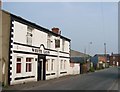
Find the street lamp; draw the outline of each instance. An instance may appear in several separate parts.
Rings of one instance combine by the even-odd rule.
[[[92,43],[93,42],[89,42],[89,54],[89,56],[91,52],[90,51],[91,50],[90,46]]]
[[[106,43],[104,43],[104,50],[105,62],[105,66],[106,68],[107,60],[106,49]]]

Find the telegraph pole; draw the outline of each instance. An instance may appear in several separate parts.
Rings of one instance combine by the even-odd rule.
[[[106,43],[104,43],[104,48],[105,60],[105,66],[106,68],[107,61],[106,50]]]
[[[106,43],[104,43],[104,52],[106,56]]]

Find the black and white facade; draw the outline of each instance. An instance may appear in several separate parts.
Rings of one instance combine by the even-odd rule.
[[[46,80],[62,76],[67,75],[69,74],[70,60],[70,39],[67,38],[60,35],[60,33],[55,33],[49,30],[30,22],[24,19],[17,16],[11,14],[11,21],[10,36],[10,40],[9,59],[9,69],[8,74],[9,74],[8,78],[9,82],[10,85],[27,82],[29,81],[33,81]]]

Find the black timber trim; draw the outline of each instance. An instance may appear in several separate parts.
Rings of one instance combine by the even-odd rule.
[[[57,52],[57,50],[49,49],[45,48],[45,50],[47,50]]]
[[[34,78],[36,76],[27,76],[25,77],[16,77],[15,80],[25,79],[30,78]]]
[[[15,31],[11,28],[14,26],[12,23],[13,20],[11,16],[10,18],[10,28],[9,41],[9,51],[8,55],[9,53],[8,58],[8,85],[10,85],[11,78],[9,77],[12,75],[10,71],[11,69],[12,71],[12,67],[9,66],[13,63],[9,60],[13,58],[10,56],[12,53],[11,48],[12,48],[14,47],[10,44],[13,43],[13,40],[10,39],[13,37],[12,32]]]
[[[64,72],[60,72],[60,74],[68,73],[66,71]]]
[[[59,51],[60,53],[69,54],[68,52]]]
[[[37,29],[44,32],[49,33],[55,36],[59,36],[64,39],[70,42],[71,40],[68,38],[55,33],[51,31],[50,30],[40,26],[36,24],[22,18],[13,14],[10,14],[14,20],[18,21],[19,22],[27,25]]]
[[[57,73],[49,73],[47,74],[46,75],[46,76],[55,75]]]
[[[13,42],[14,44],[19,45],[30,47],[36,48],[40,48],[41,47],[33,46],[29,45],[16,42]]]
[[[51,73],[51,75],[55,75],[55,73]]]
[[[40,46],[40,47],[30,45],[20,43],[16,42],[13,42],[14,44],[24,46],[35,48],[40,48],[42,46],[43,46],[45,50],[47,50],[57,52],[57,50],[49,49],[45,48],[45,47],[42,43]],[[68,52],[59,51],[60,53],[69,54]]]
[[[20,51],[13,50],[14,53],[18,53],[29,54],[39,55],[48,56],[54,57],[58,57],[57,55],[52,55],[44,54],[34,53],[30,52]],[[69,58],[71,57],[60,56],[59,57],[64,58]]]
[[[46,74],[46,76],[50,76],[52,74]]]

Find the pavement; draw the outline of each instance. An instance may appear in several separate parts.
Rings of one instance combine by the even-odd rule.
[[[115,67],[110,67],[112,68],[107,68],[102,70],[98,70],[98,71],[86,74],[75,75],[71,76],[65,76],[63,77],[50,80],[34,82],[31,82],[24,84],[15,85],[4,88],[4,90],[120,90],[118,89],[119,87],[119,79],[120,77],[118,76],[119,72],[119,68]]]

